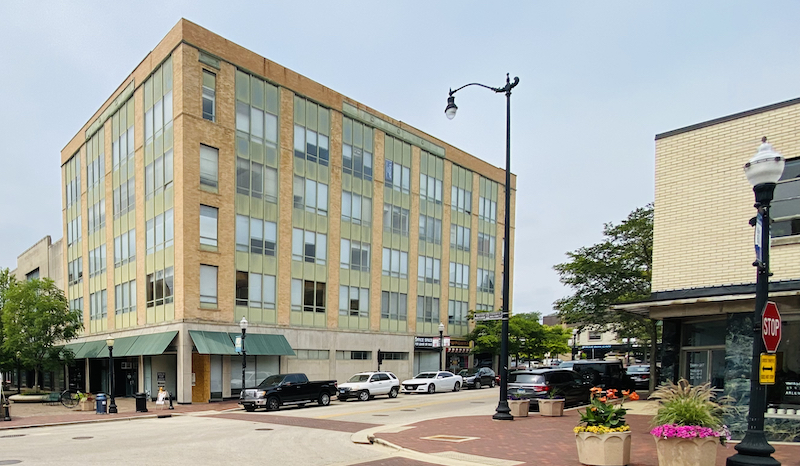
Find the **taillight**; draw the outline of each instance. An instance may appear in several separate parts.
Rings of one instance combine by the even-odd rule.
[[[640,377],[642,377],[642,379],[649,379],[649,374],[644,374]]]
[[[541,392],[546,392],[550,390],[551,388],[550,386],[546,385],[534,385],[533,389],[536,391]]]

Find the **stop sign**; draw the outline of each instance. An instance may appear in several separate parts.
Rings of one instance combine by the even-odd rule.
[[[772,302],[767,302],[762,318],[762,337],[767,353],[775,353],[779,345],[781,338],[781,318],[776,303]]]

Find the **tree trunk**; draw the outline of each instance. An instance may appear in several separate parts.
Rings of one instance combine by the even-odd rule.
[[[39,368],[38,366],[34,368],[34,389],[37,393],[39,391],[38,386],[39,388]]]

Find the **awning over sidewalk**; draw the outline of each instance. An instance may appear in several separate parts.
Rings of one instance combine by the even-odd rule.
[[[227,333],[194,330],[190,330],[189,333],[197,349],[198,353],[203,354],[228,355],[237,355],[232,341]]]
[[[128,352],[130,348],[137,340],[140,336],[132,336],[134,337],[115,338],[113,349],[113,353],[114,357],[122,357],[130,355]],[[96,357],[99,358],[108,358],[109,354],[108,347],[104,346],[98,353]]]
[[[176,331],[168,331],[168,332],[140,335],[137,337],[130,337],[136,339],[122,356],[146,356],[159,355],[163,354],[178,332]],[[115,347],[114,354],[117,354],[116,349],[117,347],[115,342]]]
[[[245,350],[248,355],[283,355],[294,356],[295,353],[286,339],[283,335],[271,334],[255,334],[247,333],[245,340]],[[229,333],[231,341],[235,341],[236,337],[241,335],[238,333]]]
[[[82,347],[75,352],[75,359],[93,358],[97,357],[97,355],[101,350],[105,349],[106,345],[105,340],[101,341],[95,341],[85,342]]]

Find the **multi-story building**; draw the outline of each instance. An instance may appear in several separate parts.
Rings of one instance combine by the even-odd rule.
[[[245,49],[186,20],[181,20],[112,94],[62,151],[65,238],[64,267],[69,277],[67,292],[71,301],[83,299],[85,335],[69,345],[81,363],[72,372],[83,372],[87,390],[105,389],[106,336],[115,336],[114,348],[117,395],[168,388],[182,404],[236,395],[241,387],[242,358],[233,347],[243,317],[250,323],[245,338],[247,385],[276,372],[305,372],[311,378],[347,379],[353,372],[377,368],[378,349],[385,355],[382,367],[404,377],[415,371],[438,367],[438,324],[445,324],[445,335],[455,340],[469,331],[468,310],[500,308],[502,265],[504,171]]]
[[[783,336],[777,355],[778,364],[777,383],[767,388],[768,402],[773,410],[768,410],[765,429],[771,440],[800,441],[797,434],[800,416],[777,414],[800,408],[800,306],[797,298],[800,294],[800,207],[798,203],[800,164],[800,140],[797,129],[800,124],[800,98],[747,111],[656,135],[656,169],[652,294],[649,300],[617,307],[663,320],[662,353],[662,378],[674,380],[682,377],[695,384],[708,382],[735,400],[739,408],[726,418],[735,438],[742,438],[747,425],[753,343],[753,322],[756,270],[752,265],[754,260],[754,230],[748,222],[755,216],[753,191],[744,174],[743,167],[757,151],[763,135],[787,159],[785,169],[776,189],[771,211],[771,272],[770,299],[778,303],[783,321]]]

